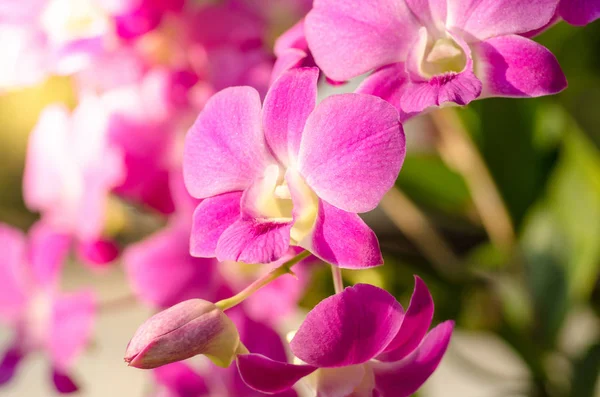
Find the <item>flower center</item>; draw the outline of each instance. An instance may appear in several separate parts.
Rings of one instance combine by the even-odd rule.
[[[467,59],[465,52],[456,41],[449,37],[434,40],[429,40],[426,48],[424,57],[421,64],[421,73],[425,76],[430,78],[434,76],[450,73],[459,73],[466,67]]]
[[[277,165],[269,165],[265,171],[264,177],[257,187],[259,191],[251,203],[252,209],[258,216],[283,222],[295,221],[290,233],[292,245],[296,245],[309,234],[315,223],[318,211],[318,198],[299,173],[292,169],[285,170]]]

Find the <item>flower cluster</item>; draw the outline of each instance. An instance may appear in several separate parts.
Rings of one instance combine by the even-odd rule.
[[[121,261],[135,297],[158,312],[140,327],[126,348],[125,360],[130,366],[151,370],[160,396],[297,396],[298,384],[307,385],[313,395],[335,397],[404,397],[415,393],[437,368],[449,346],[454,323],[448,320],[432,328],[434,302],[424,282],[416,276],[413,296],[406,311],[386,290],[364,283],[343,289],[340,269],[365,269],[385,263],[377,236],[359,215],[374,210],[398,179],[407,149],[402,122],[439,107],[461,105],[486,97],[535,97],[559,93],[568,84],[555,56],[532,38],[562,20],[582,26],[600,17],[600,0],[264,0],[187,1],[183,0],[36,0],[21,2],[0,0],[1,63],[0,90],[6,92],[39,82],[52,75],[67,75],[78,99],[75,107],[55,103],[44,109],[29,138],[23,186],[25,206],[41,215],[26,237],[18,230],[0,224],[0,245],[5,253],[0,261],[0,317],[16,334],[0,364],[0,384],[10,381],[25,354],[43,351],[49,358],[56,390],[67,394],[78,389],[70,374],[75,359],[89,342],[96,305],[92,291],[61,293],[58,276],[70,253],[96,272]],[[279,334],[294,313],[316,267],[331,266],[337,291],[310,310],[288,343]],[[132,242],[127,217],[141,211],[161,219],[164,227]],[[319,79],[338,85],[367,73],[355,92],[329,96],[319,101]],[[195,366],[198,355],[208,358]]]

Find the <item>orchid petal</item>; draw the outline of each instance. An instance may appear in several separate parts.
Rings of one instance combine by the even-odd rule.
[[[49,225],[41,221],[33,225],[29,232],[29,241],[28,258],[33,274],[38,285],[45,286],[56,286],[59,280],[60,273],[69,250],[71,241],[68,235],[59,232]]]
[[[367,77],[359,86],[355,92],[365,94],[373,95],[379,97],[393,105],[400,112],[400,119],[402,122],[408,119],[417,113],[411,114],[405,113],[401,106],[402,96],[409,81],[405,63],[397,63],[385,66],[377,70]]]
[[[270,359],[264,356],[257,354],[246,354],[237,356],[237,367],[244,382],[251,388],[258,391],[266,393],[276,393],[285,391],[293,386],[299,380],[315,371],[318,368],[308,365],[296,365]]]
[[[48,334],[47,347],[54,363],[58,368],[65,369],[72,365],[77,356],[82,352],[92,336],[95,311],[95,297],[91,291],[81,291],[81,292],[60,296],[55,300],[52,312],[51,325]]]
[[[579,26],[583,26],[588,24],[599,18],[600,18],[600,1],[596,0],[561,0],[559,7],[559,13],[564,20],[573,25]]]
[[[270,82],[271,86],[284,72],[299,67],[303,64],[308,55],[305,51],[297,49],[292,48],[284,52],[278,57],[273,66]]]
[[[274,47],[274,53],[279,58],[290,50],[293,49],[301,50],[307,53],[308,49],[308,43],[306,42],[305,29],[305,19],[303,18],[293,26],[277,38]]]
[[[462,32],[462,36],[469,42],[473,42],[503,35],[524,33],[541,28],[551,20],[555,13],[558,0],[532,0],[528,1],[518,0],[463,0],[459,1],[449,1],[447,26],[451,31]]]
[[[381,363],[373,361],[369,364],[373,368],[375,379],[376,389],[381,395],[381,397],[407,397],[411,395],[428,379],[438,366],[449,344],[454,325],[453,321],[448,321],[439,325],[427,334],[423,342],[411,355],[400,361],[393,363]]]
[[[267,143],[280,162],[287,165],[297,157],[304,127],[309,116],[315,107],[317,96],[317,81],[320,73],[317,68],[308,68],[304,69],[297,69],[284,73],[274,82],[266,96],[263,107],[263,128]]]
[[[154,369],[152,372],[157,383],[175,392],[177,396],[188,397],[204,396],[208,394],[209,390],[202,376],[196,372],[189,366],[181,362],[176,362]]]
[[[400,329],[403,311],[396,299],[385,290],[366,284],[358,284],[353,287],[347,288],[342,292],[323,300],[310,312],[290,343],[291,349],[295,356],[306,363],[321,367],[339,367],[363,363],[368,361],[384,351]]]
[[[402,325],[395,338],[386,349],[385,353],[376,359],[383,361],[398,361],[414,351],[421,343],[430,327],[433,318],[434,308],[433,300],[425,284],[419,277],[415,277],[415,288],[408,309],[405,314]]]
[[[318,196],[336,207],[349,212],[366,212],[375,208],[383,196],[393,185],[398,175],[405,156],[405,138],[397,110],[393,106],[379,98],[362,94],[343,94],[329,97],[320,103],[309,117],[302,137],[298,162],[298,169],[307,183]]]
[[[445,28],[447,9],[447,0],[405,0],[409,8],[422,25],[426,27],[431,31],[439,31]]]
[[[261,126],[261,104],[258,92],[251,87],[232,87],[224,90],[216,94],[210,99],[187,135],[185,145],[183,163],[184,178],[187,189],[194,198],[205,198],[247,188],[256,177],[260,177],[265,167],[273,160],[267,151]]]
[[[77,392],[79,388],[75,383],[71,377],[57,368],[53,368],[52,372],[52,376],[53,382],[57,391],[61,394],[69,394]]]
[[[14,320],[21,312],[24,309],[28,299],[27,280],[23,278],[25,274],[23,268],[26,258],[26,244],[25,235],[18,229],[0,223],[0,247],[2,247],[3,252],[0,258],[0,280],[2,280],[2,288],[0,288],[0,318],[10,321]]]
[[[18,344],[9,348],[4,354],[0,362],[0,386],[1,386],[9,382],[14,376],[20,363],[21,363],[23,356],[19,349]]]
[[[388,0],[357,1],[347,0],[315,0],[312,11],[306,16],[305,31],[308,44],[317,64],[327,76],[337,81],[345,81],[376,68],[392,63],[404,61],[403,57],[418,28],[417,22],[404,1]]]
[[[240,219],[227,228],[220,237],[217,245],[216,252],[217,259],[221,261],[228,260],[239,261],[247,263],[269,263],[278,259],[286,253],[289,247],[290,241],[290,230],[292,226],[292,222],[282,222],[254,219]]]
[[[83,263],[93,270],[103,269],[115,261],[119,255],[120,249],[117,243],[113,240],[102,238],[77,242],[76,247],[77,256]]]
[[[159,308],[166,308],[185,300],[195,298],[201,298],[211,300],[215,299],[213,284],[215,280],[216,260],[196,258],[190,256],[188,242],[189,226],[175,223],[143,241],[128,247],[123,255],[123,262],[132,287],[137,296],[145,302]]]
[[[242,196],[242,192],[232,192],[203,200],[198,206],[194,212],[190,243],[190,252],[192,256],[199,257],[215,257],[218,240],[226,229],[236,221],[240,215],[240,203]]]
[[[478,61],[478,74],[484,83],[483,96],[528,97],[534,97],[555,94],[566,88],[567,81],[555,56],[547,49],[541,45],[529,39],[515,35],[509,35],[489,39],[475,45],[473,50],[477,53]]]
[[[364,222],[358,215],[341,210],[322,200],[319,203],[319,210],[314,228],[311,234],[299,244],[325,261],[342,268],[357,269],[372,267],[383,264],[383,259],[376,235]]]

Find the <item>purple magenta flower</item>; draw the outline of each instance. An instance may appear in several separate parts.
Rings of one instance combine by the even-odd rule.
[[[448,102],[465,105],[475,99],[494,96],[511,97],[533,97],[557,93],[566,87],[566,80],[554,55],[544,47],[519,35],[541,28],[551,20],[557,8],[558,0],[517,1],[513,0],[453,1],[441,0],[380,0],[365,2],[329,0],[315,0],[313,9],[306,17],[305,30],[308,44],[317,64],[329,77],[340,82],[376,70],[359,88],[358,92],[373,94],[388,100],[400,110],[403,120],[433,106],[440,106]]]
[[[559,15],[566,21],[572,25],[583,26],[594,21],[600,17],[600,0],[561,0],[558,10]]]
[[[287,390],[305,376],[318,395],[404,397],[411,395],[425,382],[438,366],[448,346],[454,324],[450,321],[444,322],[428,332],[433,316],[433,302],[425,284],[417,276],[413,295],[407,312],[387,291],[365,284],[358,284],[319,303],[308,315],[291,342],[291,350],[303,364],[291,364],[255,353],[239,355],[237,360],[238,368],[243,379],[251,388],[267,393],[272,393]]]
[[[2,284],[0,291],[0,319],[15,330],[16,337],[0,362],[0,384],[7,382],[13,377],[21,360],[25,355],[36,352],[43,352],[50,358],[52,369],[52,378],[58,391],[65,393],[74,391],[78,388],[67,374],[91,338],[92,334],[95,309],[95,298],[90,291],[80,291],[64,295],[58,291],[59,276],[69,245],[68,237],[56,233],[46,225],[38,223],[30,230],[29,241],[21,232],[6,225],[0,225],[0,245],[4,251],[0,261],[0,277]]]
[[[180,303],[151,317],[139,327],[127,347],[124,360],[131,366],[144,369],[151,369],[202,354],[208,357],[217,365],[227,367],[231,364],[240,345],[238,332],[233,322],[218,308],[212,303],[198,299],[192,299]]]
[[[196,256],[255,263],[269,263],[282,257],[291,245],[303,247],[326,261],[342,267],[357,268],[379,265],[382,259],[376,236],[356,213],[373,210],[385,192],[393,186],[405,156],[405,138],[395,109],[385,101],[370,95],[348,94],[331,96],[316,106],[318,69],[294,69],[285,73],[270,88],[262,107],[258,93],[251,87],[234,87],[222,91],[211,98],[186,137],[183,166],[186,186],[193,197],[204,199],[195,211],[191,240],[191,253]]]

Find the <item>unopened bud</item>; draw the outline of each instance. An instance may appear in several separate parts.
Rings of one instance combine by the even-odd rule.
[[[129,366],[145,369],[154,368],[174,362],[183,360],[199,354],[205,355],[217,365],[227,368],[233,360],[240,343],[239,335],[236,327],[223,311],[218,308],[212,303],[198,299],[194,299],[182,302],[149,318],[136,332],[126,349],[125,360]]]

